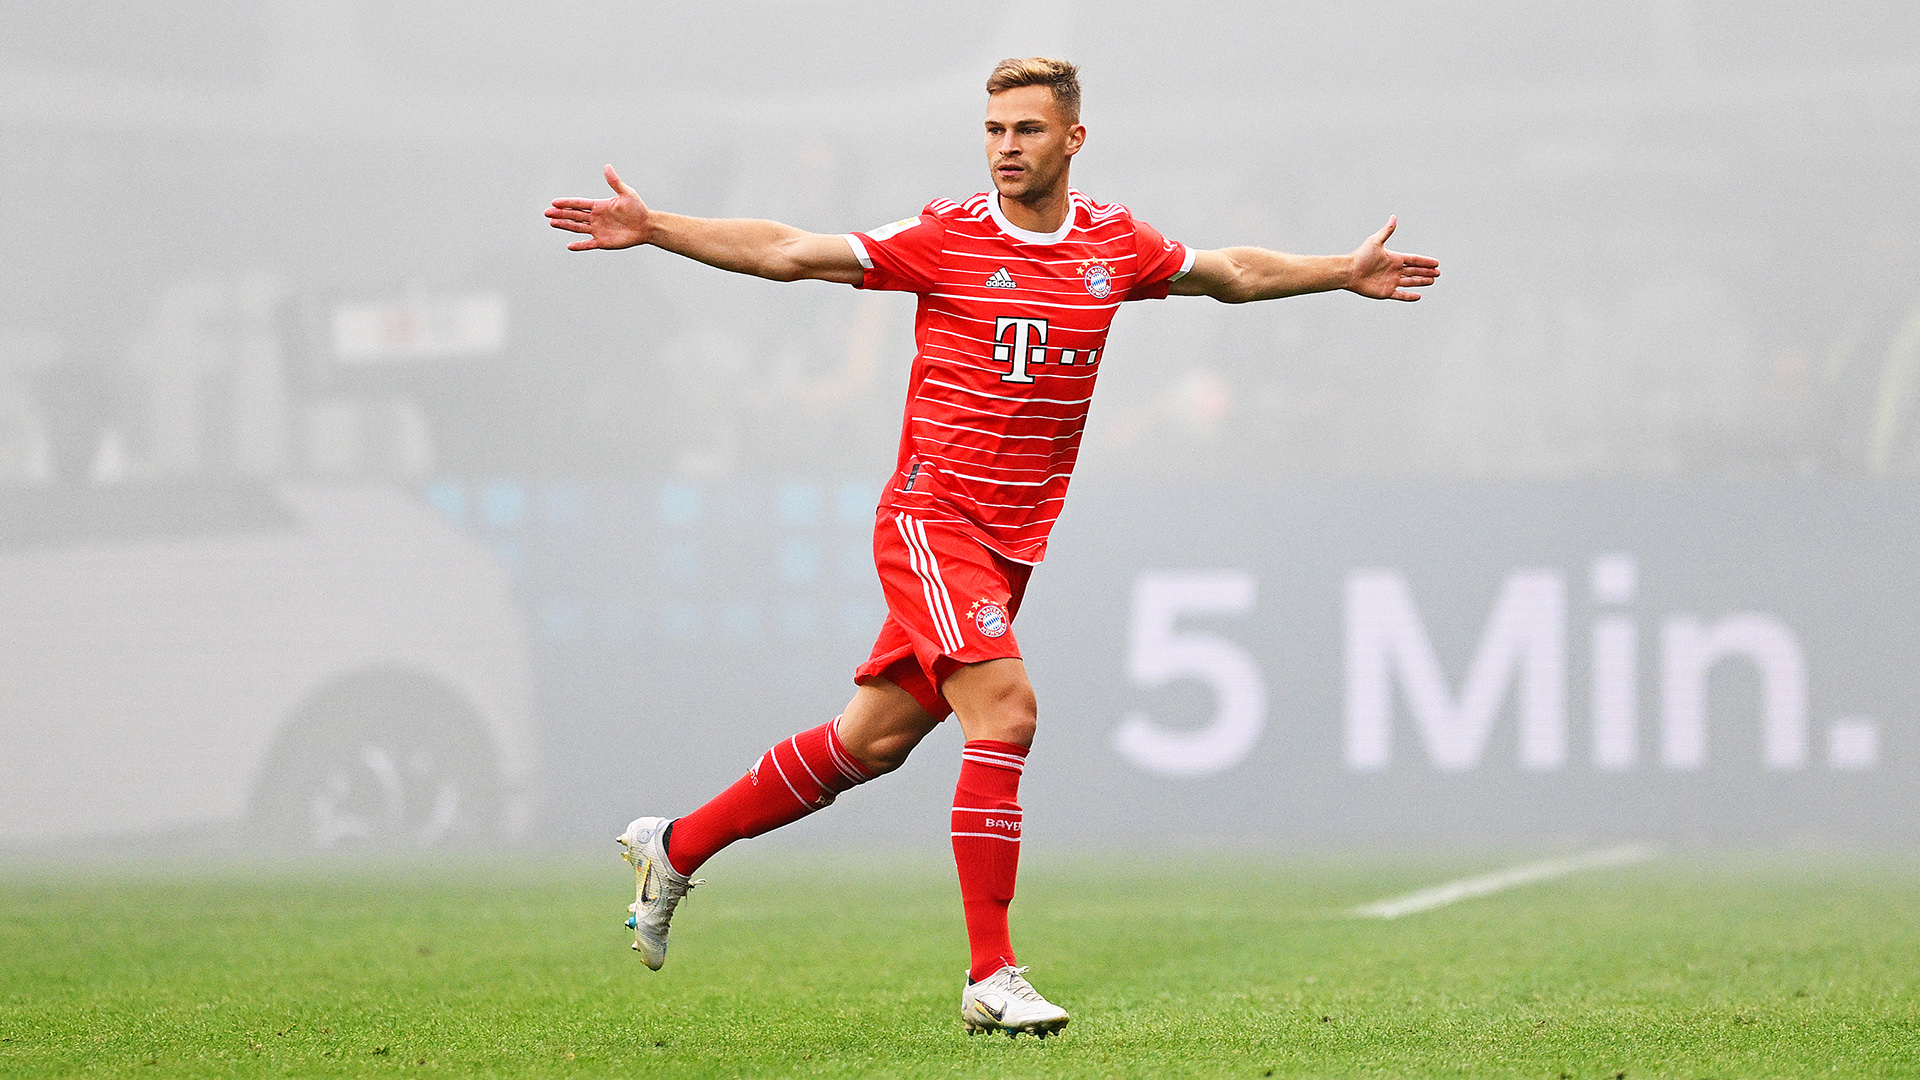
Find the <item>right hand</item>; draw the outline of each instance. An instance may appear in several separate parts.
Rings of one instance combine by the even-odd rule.
[[[614,197],[597,200],[574,198],[555,199],[545,214],[553,228],[587,235],[587,239],[569,243],[568,250],[619,249],[646,243],[651,237],[650,211],[634,190],[621,180],[610,164],[604,170],[606,182],[615,193]]]

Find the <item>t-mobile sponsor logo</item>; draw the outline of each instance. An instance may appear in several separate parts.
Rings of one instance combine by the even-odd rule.
[[[1517,569],[1505,578],[1462,678],[1454,683],[1443,670],[1405,574],[1395,569],[1357,569],[1346,577],[1343,608],[1343,757],[1354,771],[1385,770],[1392,761],[1399,702],[1429,762],[1442,771],[1464,771],[1481,765],[1504,707],[1512,701],[1521,767],[1538,771],[1562,770],[1578,755],[1596,771],[1624,771],[1650,761],[1669,771],[1697,771],[1707,765],[1710,677],[1723,664],[1745,664],[1759,681],[1759,761],[1771,770],[1804,770],[1812,757],[1806,658],[1797,634],[1775,615],[1746,611],[1714,616],[1672,612],[1659,620],[1655,672],[1642,672],[1636,561],[1628,554],[1605,554],[1593,560],[1588,581],[1594,615],[1584,645],[1590,650],[1585,715],[1590,743],[1580,756],[1570,746],[1567,574],[1555,569]],[[1167,729],[1140,713],[1128,714],[1115,735],[1118,752],[1148,772],[1208,776],[1244,761],[1264,727],[1266,690],[1259,667],[1242,646],[1218,636],[1178,631],[1180,616],[1247,614],[1254,606],[1255,582],[1248,572],[1144,573],[1136,582],[1129,631],[1127,674],[1139,686],[1155,689],[1177,679],[1197,679],[1212,688],[1216,713],[1204,727]],[[1825,726],[1825,765],[1836,770],[1870,770],[1879,763],[1878,723],[1869,717],[1832,717]],[[1640,706],[1643,673],[1658,680],[1658,727],[1644,732]]]

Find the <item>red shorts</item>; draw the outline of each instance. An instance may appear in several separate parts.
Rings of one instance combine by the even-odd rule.
[[[957,526],[921,521],[903,512],[883,508],[876,524],[874,547],[876,564],[889,612],[869,659],[855,670],[856,684],[882,677],[906,690],[937,719],[944,719],[953,710],[938,691],[945,678],[964,665],[1021,655],[1011,627],[1033,567],[1001,557]]]

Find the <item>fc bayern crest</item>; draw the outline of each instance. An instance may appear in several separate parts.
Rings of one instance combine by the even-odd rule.
[[[973,620],[980,633],[987,638],[998,638],[1006,633],[1009,625],[1006,611],[1002,606],[991,602],[984,602],[976,606],[973,615]]]
[[[1084,271],[1084,283],[1086,289],[1093,297],[1103,299],[1111,294],[1111,275],[1109,270],[1103,263],[1093,262]]]

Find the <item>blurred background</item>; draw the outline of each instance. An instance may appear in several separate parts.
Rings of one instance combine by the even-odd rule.
[[[1905,270],[1920,230],[1920,8],[1893,2],[1634,0],[1613,5],[1467,4],[867,4],[757,0],[714,6],[227,0],[178,5],[9,0],[0,23],[0,845],[57,852],[109,834],[198,847],[603,846],[636,813],[683,813],[745,770],[771,741],[835,714],[884,614],[868,551],[874,503],[891,468],[912,344],[912,297],[741,279],[654,251],[572,254],[540,214],[554,196],[600,196],[606,161],[661,210],[777,219],[825,233],[872,227],[987,187],[978,132],[986,73],[1002,56],[1063,55],[1081,64],[1089,140],[1073,179],[1187,244],[1344,253],[1397,212],[1396,248],[1440,257],[1446,276],[1415,306],[1328,295],[1236,308],[1193,299],[1132,305],[1118,317],[1074,492],[1020,624],[1045,718],[1025,794],[1039,844],[1126,844],[1142,826],[1231,845],[1569,843],[1610,837],[1910,845],[1919,835],[1920,311]],[[940,731],[905,769],[767,844],[937,843],[959,735]]]

